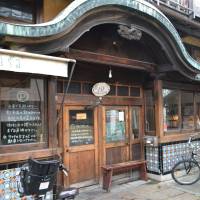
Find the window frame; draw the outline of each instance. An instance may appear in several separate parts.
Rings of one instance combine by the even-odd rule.
[[[127,98],[134,98],[138,99],[143,98],[144,94],[143,95],[143,90],[141,85],[122,84],[116,83],[110,83],[108,82],[109,85],[114,88],[115,92],[114,94],[109,94],[109,93],[105,96],[110,97]],[[71,83],[75,83],[80,84],[80,93],[70,92],[70,88],[68,91],[68,94],[73,95],[91,96],[93,96],[93,95],[92,91],[88,90],[90,92],[84,92],[84,88],[83,90],[85,84],[91,85],[91,89],[96,82],[88,81],[82,81],[72,80]],[[60,79],[58,79],[58,81],[57,94],[61,94],[65,92],[64,91],[68,82],[68,81]],[[127,95],[118,95],[118,93],[119,87],[123,87],[127,88]],[[139,91],[139,95],[137,96],[131,95],[131,89],[133,89],[135,88]]]
[[[144,129],[145,135],[150,135],[155,136],[156,134],[156,112],[155,97],[154,93],[155,88],[153,87],[148,87],[150,88],[145,88],[144,91],[144,117],[145,121],[144,122]],[[147,107],[152,107],[154,112],[154,130],[146,130],[146,123],[147,111]],[[151,90],[152,94],[152,96],[153,104],[151,105],[147,105],[146,97],[147,95],[147,91],[148,91]]]
[[[42,22],[41,17],[43,13],[42,7],[43,5],[43,1],[33,0],[29,0],[29,2],[25,1],[24,0],[23,4],[28,4],[28,8],[29,7],[33,8],[31,10],[32,20],[31,20],[20,18],[10,16],[6,17],[8,16],[0,16],[0,19],[3,21],[7,22],[18,23],[22,24],[27,23],[31,24],[40,23]],[[11,3],[15,3],[15,5],[23,3],[19,0],[19,2],[15,1],[17,2],[13,2]],[[10,6],[6,7],[9,8],[9,7]],[[21,11],[20,9],[19,11]],[[24,9],[24,6],[23,7]]]
[[[28,75],[12,73],[13,72],[5,73],[2,73],[2,77],[8,77],[8,79],[13,78],[21,80],[22,79],[23,81],[23,78],[28,76],[31,78],[38,79],[42,79],[44,82],[44,110],[42,114],[43,116],[44,114],[44,127],[45,141],[44,141],[40,143],[30,143],[18,144],[0,145],[0,150],[1,154],[12,153],[23,152],[31,150],[36,150],[48,148],[49,144],[49,139],[50,141],[49,134],[48,115],[48,100],[49,96],[48,91],[48,85],[49,87],[48,79],[43,76],[33,75]]]
[[[164,128],[164,113],[163,116],[163,130],[164,136],[177,135],[188,133],[190,133],[195,132],[200,130],[200,128],[198,129],[196,124],[197,116],[197,112],[196,97],[196,93],[200,92],[200,91],[195,88],[196,89],[192,89],[192,85],[191,88],[186,86],[186,89],[185,89],[178,87],[172,87],[165,85],[164,84],[161,91],[162,101],[162,114],[163,112],[164,106],[163,89],[167,89],[174,90],[178,91],[178,115],[180,120],[179,122],[179,126],[177,129],[169,130],[165,131]],[[194,128],[189,129],[183,128],[182,127],[183,120],[182,117],[182,102],[181,100],[182,96],[182,92],[186,92],[194,94],[193,95],[193,110],[194,124]]]

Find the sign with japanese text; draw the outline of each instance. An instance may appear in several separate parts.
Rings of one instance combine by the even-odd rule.
[[[39,74],[57,76],[64,77],[68,77],[68,65],[69,59],[61,58],[54,57],[50,56],[39,55],[30,53],[20,52],[2,49],[0,49],[0,70],[18,72],[28,73]]]
[[[92,91],[93,94],[98,97],[102,97],[106,95],[110,92],[110,87],[107,83],[103,82],[98,82],[100,83],[97,83],[93,86]]]
[[[42,125],[41,118],[41,114],[38,103],[36,102],[27,103],[23,102],[9,102],[8,104],[6,103],[1,105],[1,140],[2,144],[7,145],[11,144],[32,143],[37,142],[40,134],[40,132]]]

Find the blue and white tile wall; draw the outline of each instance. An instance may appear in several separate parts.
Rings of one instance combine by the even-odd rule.
[[[21,198],[18,192],[19,175],[20,169],[21,168],[14,168],[12,169],[0,170],[0,200],[21,200],[25,198]],[[46,200],[51,200],[52,198],[52,194],[51,192],[46,195]],[[32,200],[34,199],[30,196],[29,196],[24,199],[28,200]]]
[[[189,156],[190,154],[190,149],[187,143],[187,141],[183,142],[169,143],[163,144],[159,144],[159,146],[157,147],[146,146],[145,149],[145,154],[147,162],[147,170],[149,173],[164,174],[170,173],[173,166],[179,161],[184,158]],[[200,140],[195,140],[197,141],[193,141],[192,145],[193,144],[196,151],[200,150]],[[200,156],[200,151],[199,154]]]
[[[147,166],[148,171],[152,172],[152,173],[154,172],[159,174],[161,173],[159,165],[159,148],[157,147],[146,147],[146,152],[145,150],[146,154]]]

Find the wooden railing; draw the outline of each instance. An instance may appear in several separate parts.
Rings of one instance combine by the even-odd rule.
[[[163,5],[175,10],[183,14],[190,16],[194,16],[194,10],[192,8],[191,0],[145,0],[152,3],[156,3],[158,5]]]

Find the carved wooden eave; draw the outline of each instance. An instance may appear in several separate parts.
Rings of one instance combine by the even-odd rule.
[[[114,23],[128,25],[129,27],[132,23],[141,30],[149,34],[159,43],[166,53],[166,54],[172,65],[173,69],[178,71],[193,80],[200,80],[200,64],[190,56],[184,46],[178,33],[168,18],[153,5],[143,0],[75,0],[55,18],[51,21],[45,23],[33,25],[10,24],[3,22],[0,23],[0,34],[4,41],[14,41],[15,44],[25,45],[25,50],[40,53],[52,53],[68,47],[87,31],[91,28],[100,24],[107,23]]]

